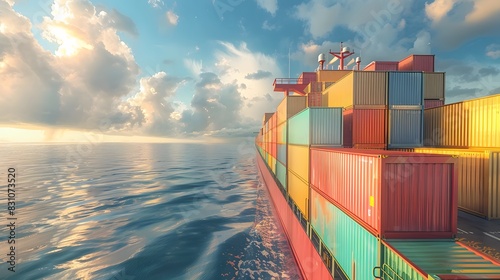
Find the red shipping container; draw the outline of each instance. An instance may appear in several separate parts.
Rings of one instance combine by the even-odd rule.
[[[270,155],[271,153],[272,157],[277,158],[277,146],[276,142],[269,144],[271,145],[271,149],[269,150],[271,150]]]
[[[360,223],[368,230],[377,236],[390,239],[437,238],[453,238],[457,230],[457,181],[455,169],[455,158],[447,155],[419,154],[404,152],[381,150],[369,150],[330,148],[311,148],[311,186],[334,204]]]
[[[399,62],[395,61],[372,61],[371,63],[366,66],[363,70],[364,71],[397,71]]]
[[[308,94],[308,100],[307,107],[321,107],[322,105],[322,93],[320,92],[312,92]]]
[[[398,71],[415,71],[434,72],[434,55],[410,55],[404,59],[399,62],[398,67]]]
[[[425,100],[424,101],[424,109],[428,109],[438,107],[440,107],[444,105],[444,100],[437,100],[427,99]]]
[[[368,149],[382,149],[387,147],[387,106],[355,106],[354,107],[346,108],[343,113],[344,141],[344,147],[350,147]]]
[[[322,261],[321,257],[314,248],[312,243],[298,220],[282,194],[273,178],[272,174],[269,172],[262,159],[257,155],[258,166],[264,182],[268,190],[274,207],[275,213],[277,213],[283,229],[292,250],[302,276],[305,280],[328,279],[333,279],[330,273]]]

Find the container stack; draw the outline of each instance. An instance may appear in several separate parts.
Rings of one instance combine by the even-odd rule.
[[[388,118],[388,148],[404,148],[419,147],[423,146],[423,91],[422,87],[423,81],[423,76],[422,72],[388,72],[388,103],[389,107]]]
[[[288,156],[287,160],[288,166],[288,193],[305,219],[309,221],[309,164],[310,148],[316,146],[329,146],[342,147],[342,108],[312,107],[303,110],[288,120]]]
[[[363,70],[364,71],[398,71],[398,66],[399,62],[397,61],[372,61],[371,63],[366,66]]]
[[[281,103],[277,106],[277,151],[276,174],[275,174],[281,185],[282,189],[286,192],[288,188],[287,172],[288,162],[287,154],[288,132],[288,119],[289,119],[296,114],[306,108],[307,104],[307,97],[303,96],[285,96]]]
[[[319,82],[313,81],[314,82],[310,82],[308,86],[306,87],[305,91],[307,98],[307,107],[321,107],[322,105],[322,93],[324,84],[323,82]]]
[[[445,73],[437,72],[433,73],[423,72],[423,81],[424,109],[439,107],[444,105],[445,99]]]
[[[345,147],[372,149],[376,148],[383,149],[387,146],[387,72],[375,72],[354,71],[326,89],[325,92],[328,97],[328,107],[340,107],[344,108],[343,116],[344,128],[344,137],[343,142]]]
[[[430,72],[434,72],[435,59],[435,55],[416,55],[412,54],[398,62],[398,71],[413,71]]]

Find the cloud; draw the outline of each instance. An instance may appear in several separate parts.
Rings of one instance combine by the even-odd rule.
[[[411,5],[411,1],[404,1],[394,0],[388,1],[382,0],[366,1],[358,0],[337,2],[325,0],[309,0],[309,1],[298,5],[294,7],[293,15],[297,18],[305,23],[306,31],[315,39],[321,38],[327,36],[337,27],[345,27],[358,34],[367,37],[371,37],[386,25],[397,25],[402,17],[405,10],[409,9]]]
[[[116,9],[112,9],[104,20],[107,20],[109,25],[108,26],[116,28],[118,30],[123,31],[135,36],[138,36],[138,31],[136,26],[133,20],[117,11]]]
[[[0,35],[2,39],[0,45],[1,60],[0,75],[2,82],[0,86],[0,122],[19,122],[79,128],[95,128],[101,126],[104,119],[107,124],[105,129],[114,130],[129,129],[135,126],[140,126],[142,121],[141,109],[125,104],[122,99],[134,88],[138,68],[130,50],[117,34],[118,28],[133,30],[133,26],[117,12],[96,11],[95,7],[87,1],[70,1],[58,0],[52,6],[52,17],[46,17],[40,25],[43,37],[57,44],[57,48],[54,54],[43,49],[31,33],[31,23],[27,18],[15,12],[10,5],[0,0],[2,15],[0,22],[4,30]],[[111,18],[118,20],[111,24]]]
[[[270,77],[272,76],[272,73],[268,71],[258,70],[257,72],[251,73],[246,75],[245,78],[248,79],[252,79],[257,80]]]
[[[430,4],[426,2],[425,5],[425,10],[428,17],[428,18],[432,20],[434,24],[438,23],[444,17],[448,14],[448,13],[453,7],[457,0],[435,0],[434,2],[430,3]]]
[[[164,2],[161,0],[148,0],[148,4],[152,6],[154,8],[159,8],[164,5]]]
[[[496,59],[500,58],[500,44],[490,44],[486,49],[486,55],[494,59]]]
[[[144,120],[142,126],[142,132],[149,135],[162,136],[176,136],[179,132],[179,125],[178,121],[179,117],[174,114],[176,110],[173,104],[173,99],[179,86],[185,82],[184,80],[168,75],[164,72],[160,72],[148,77],[144,77],[140,79],[140,89],[138,93],[127,100],[127,103],[137,108],[140,108],[144,115]]]
[[[463,43],[479,36],[498,35],[500,31],[497,27],[500,23],[500,1],[482,0],[469,1],[469,0],[436,0],[426,6],[426,12],[427,16],[432,22],[432,26],[436,33],[435,37],[438,44],[444,48],[450,49],[457,47]]]
[[[490,66],[489,67],[485,67],[478,70],[478,73],[482,76],[491,76],[489,75],[495,76],[499,74],[500,74],[500,70],[496,67]]]
[[[166,12],[166,17],[169,24],[175,26],[178,24],[179,16],[176,14],[171,10],[170,10]]]
[[[256,0],[258,5],[269,13],[274,16],[275,15],[277,10],[278,10],[278,0]]]
[[[397,28],[391,25],[386,25],[380,30],[379,35],[373,38],[357,39],[344,41],[344,46],[349,46],[355,53],[353,56],[349,57],[346,63],[361,54],[361,66],[366,65],[375,60],[399,60],[411,54],[429,54],[431,51],[430,43],[431,39],[429,32],[423,30],[414,35],[414,38],[408,37],[399,38]],[[298,45],[298,50],[292,53],[291,58],[300,62],[308,67],[307,71],[312,71],[316,69],[318,65],[317,57],[321,53],[326,55],[327,64],[334,57],[329,54],[329,51],[339,51],[340,46],[340,42],[323,41],[320,45],[312,41]],[[337,69],[338,61],[332,65],[328,65],[328,69]]]
[[[272,31],[277,29],[279,28],[275,25],[271,24],[266,20],[265,20],[262,25],[262,28],[266,30]]]

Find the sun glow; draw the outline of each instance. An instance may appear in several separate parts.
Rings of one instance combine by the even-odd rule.
[[[83,40],[75,36],[68,31],[65,27],[54,25],[49,28],[49,35],[52,41],[58,42],[59,47],[55,54],[58,56],[72,56],[78,53],[79,49],[93,49],[93,46],[87,43]]]

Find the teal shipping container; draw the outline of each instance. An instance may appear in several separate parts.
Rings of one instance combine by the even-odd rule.
[[[287,171],[286,166],[281,163],[278,160],[276,163],[276,176],[279,181],[286,191],[287,187],[287,183],[286,181],[287,175]]]
[[[277,160],[283,164],[284,165],[288,164],[287,163],[287,155],[286,151],[287,149],[287,145],[285,144],[277,144]]]
[[[389,109],[388,144],[388,148],[402,148],[423,147],[423,135],[424,131],[423,122],[423,114],[424,112],[422,108],[418,109],[410,109],[405,108],[401,109]]]
[[[452,240],[448,241],[390,241],[385,244],[383,250],[384,254],[382,258],[384,263],[380,272],[386,274],[387,269],[401,278],[395,277],[393,279],[413,280],[442,279],[500,279],[500,266],[495,265],[491,262],[476,254],[472,250],[457,242]],[[411,260],[411,266],[407,260]]]
[[[341,147],[343,142],[343,108],[314,107],[312,108],[306,108],[288,120],[288,143],[296,145],[336,146]]]
[[[373,269],[379,266],[378,260],[379,252],[378,239],[342,211],[333,205],[316,191],[311,189],[311,225],[329,250],[346,275],[351,279],[373,279]]]

